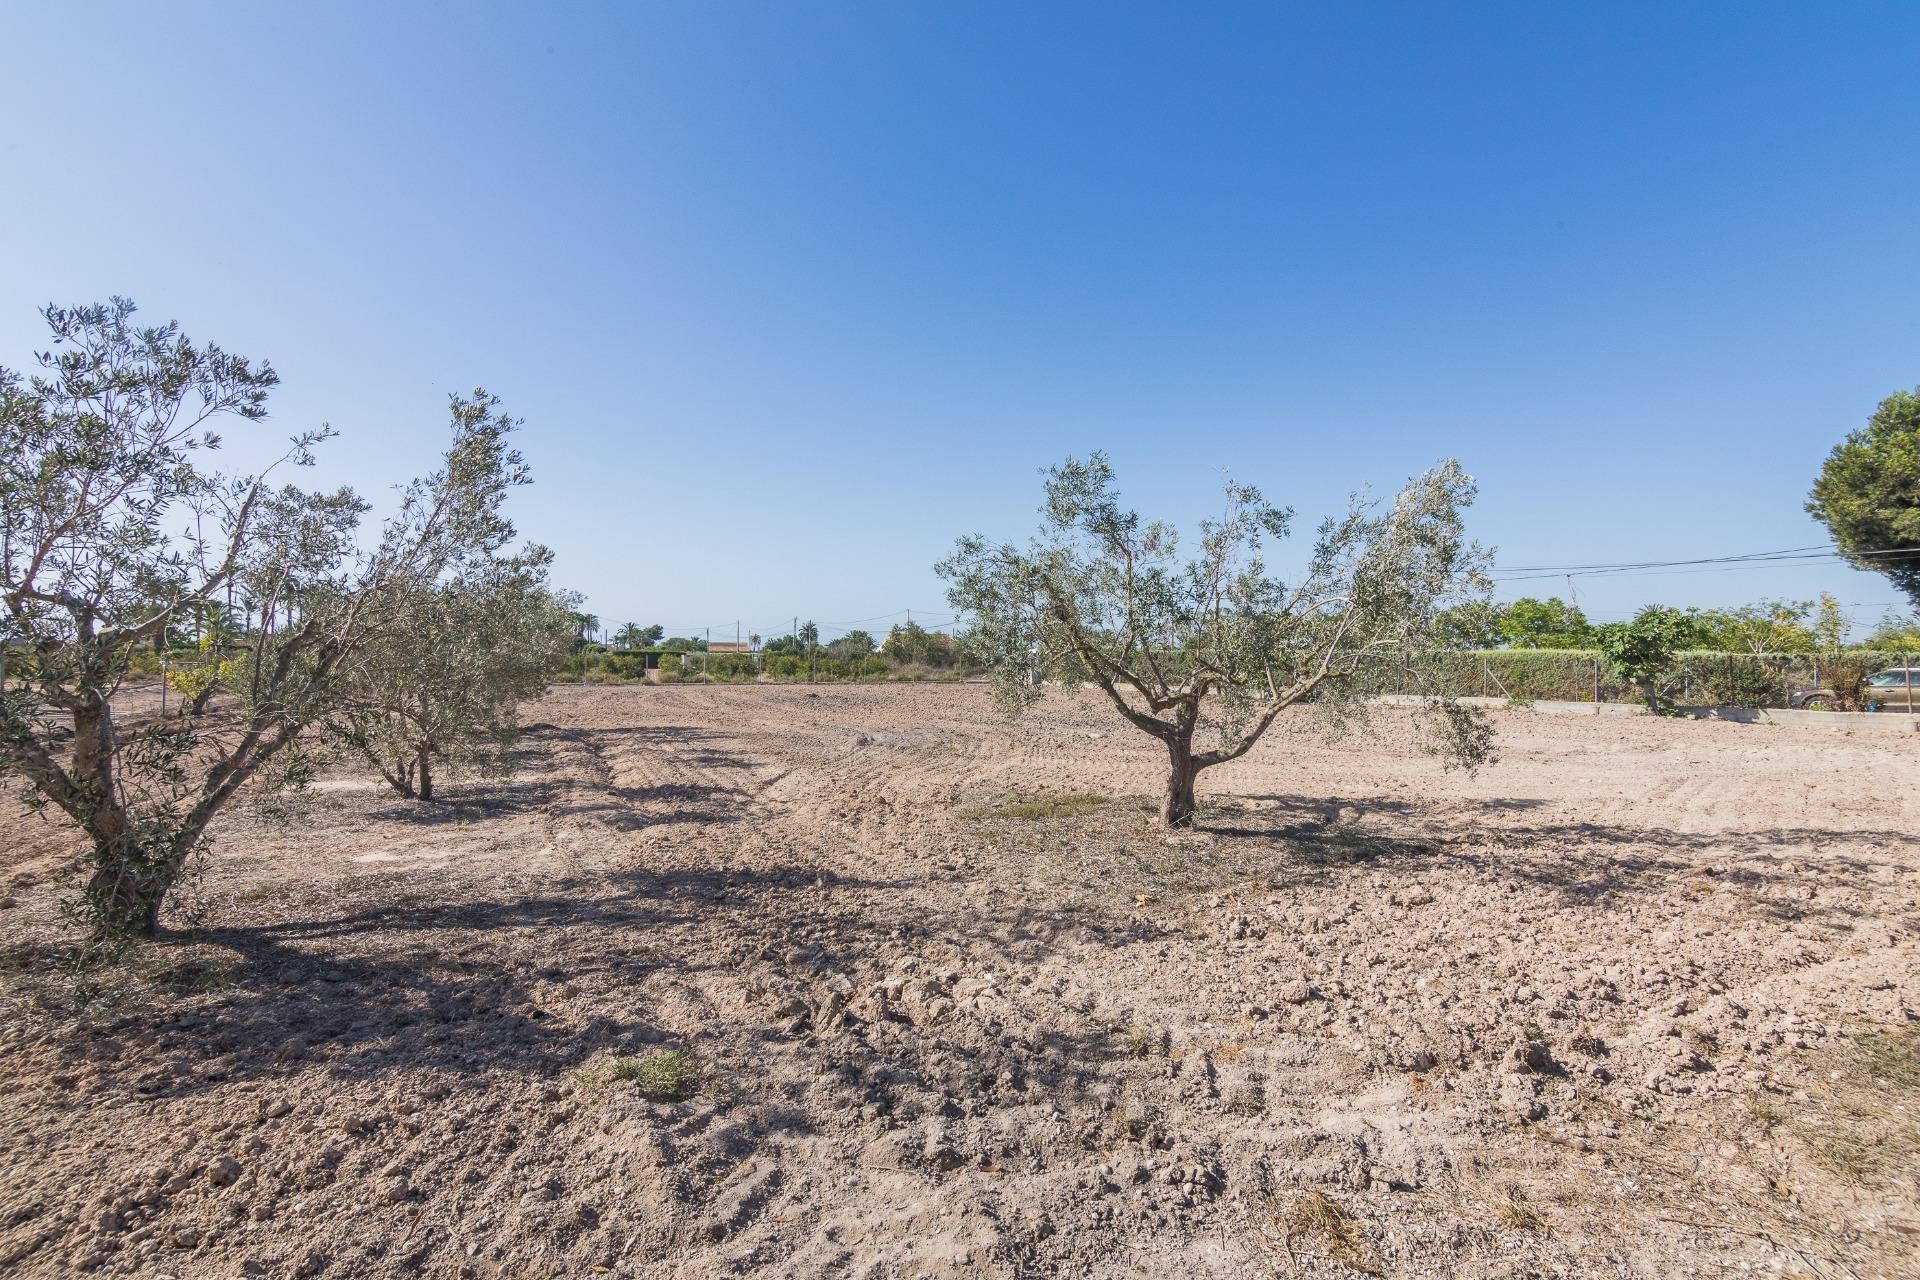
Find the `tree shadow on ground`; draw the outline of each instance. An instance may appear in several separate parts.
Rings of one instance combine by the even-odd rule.
[[[561,789],[552,781],[499,781],[465,780],[445,787],[430,801],[405,799],[390,793],[383,797],[386,802],[365,814],[369,820],[424,827],[464,823],[537,812],[549,807]]]
[[[672,748],[671,760],[710,769],[751,769],[762,767],[762,763],[739,754],[723,745],[734,741],[730,735],[685,725],[627,725],[566,728],[546,723],[526,727],[521,734],[538,739],[557,738],[582,744],[598,754],[602,741],[610,745]]]
[[[663,784],[637,787],[599,786],[585,797],[570,800],[577,790],[551,781],[517,781],[497,784],[467,784],[458,794],[445,794],[433,801],[399,800],[370,809],[364,814],[369,821],[423,828],[460,825],[525,814],[544,813],[559,817],[589,818],[626,833],[661,824],[716,824],[740,820],[753,794],[738,787],[697,783]]]
[[[609,878],[576,877],[549,882],[536,894],[507,900],[450,902],[400,900],[342,914],[319,914],[257,925],[231,925],[178,932],[168,943],[190,948],[223,974],[222,984],[186,1009],[117,1018],[107,1028],[117,1039],[185,1029],[196,1046],[224,1047],[221,1068],[168,1080],[162,1092],[176,1096],[233,1078],[281,1076],[312,1064],[342,1078],[368,1078],[402,1070],[549,1077],[565,1074],[599,1053],[633,1050],[663,1038],[640,1000],[608,998],[584,1012],[556,991],[558,983],[588,981],[626,988],[660,965],[643,941],[709,912],[711,899],[740,878],[700,870]],[[391,882],[375,882],[367,890],[391,896]]]
[[[1805,881],[1783,864],[1816,848],[1867,843],[1920,851],[1920,836],[1896,832],[1851,832],[1814,828],[1769,828],[1717,833],[1684,832],[1619,823],[1486,821],[1486,814],[1534,807],[1513,801],[1421,804],[1397,800],[1332,802],[1323,798],[1277,795],[1248,797],[1262,808],[1209,810],[1204,830],[1213,836],[1277,842],[1288,847],[1290,863],[1275,869],[1280,878],[1302,878],[1328,866],[1392,863],[1400,870],[1456,865],[1550,889],[1571,905],[1605,905],[1617,895],[1663,891],[1683,881],[1697,887],[1737,887],[1757,895],[1803,888]],[[1823,883],[1866,889],[1876,866],[1859,855],[1820,853],[1816,867]],[[1767,912],[1785,920],[1822,916],[1855,918],[1859,913],[1845,906],[1775,899]],[[1367,819],[1384,816],[1398,824],[1390,831],[1366,825]]]
[[[733,823],[745,816],[753,794],[739,788],[708,784],[681,783],[638,787],[605,786],[596,790],[594,799],[552,804],[548,810],[555,818],[571,817],[591,819],[628,835],[654,826],[685,824],[704,825]]]
[[[799,963],[802,971],[824,975],[853,969],[861,955],[882,953],[905,936],[967,946],[986,938],[1038,963],[1085,924],[1072,913],[1040,910],[929,916],[901,897],[913,882],[846,879],[797,863],[748,872],[701,867],[561,878],[522,898],[460,902],[402,901],[265,923],[182,931],[169,941],[184,952],[182,973],[216,975],[203,989],[150,991],[133,1012],[92,1024],[92,1030],[127,1048],[148,1040],[147,1058],[199,1059],[191,1070],[133,1072],[111,1085],[144,1099],[188,1096],[231,1081],[291,1078],[317,1069],[341,1081],[369,1081],[424,1072],[466,1077],[554,1080],[598,1058],[707,1035],[724,1023],[733,1042],[741,1040],[734,1007],[687,1022],[688,989],[744,982],[742,958],[771,947],[784,951],[803,930],[833,935]],[[974,1050],[989,1052],[987,1037],[969,1049],[955,1024],[938,1032],[948,1042],[939,1069],[928,1068],[912,1027],[780,1030],[773,1009],[754,1006],[766,1052],[821,1055],[839,1065],[864,1061],[896,1074],[893,1085],[940,1093]],[[1113,1047],[1105,1030],[1091,1029],[1084,1041],[1023,1052],[1017,1078],[1070,1091],[1096,1076]],[[678,1028],[661,1021],[662,979],[679,1003]],[[849,1097],[869,1087],[871,1073],[864,1066],[848,1076]],[[817,895],[796,903],[794,890],[801,885],[832,891],[825,911]],[[389,898],[391,884],[366,888]]]

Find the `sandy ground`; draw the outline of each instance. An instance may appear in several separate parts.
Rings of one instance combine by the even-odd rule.
[[[64,975],[59,875],[73,842],[0,797],[10,885],[0,891],[0,1274],[210,1277],[1640,1276],[1920,1274],[1920,998],[1920,738],[1716,723],[1499,714],[1501,762],[1473,777],[1443,773],[1390,712],[1365,736],[1327,742],[1306,717],[1285,721],[1250,758],[1202,776],[1203,830],[1169,838],[1143,811],[1159,784],[1157,747],[1084,696],[1055,698],[1018,725],[999,720],[979,687],[562,687],[533,709],[512,778],[453,786],[444,804],[411,805],[348,772],[329,776],[292,826],[246,806],[221,819],[209,868],[161,944],[103,979]],[[1005,798],[1080,792],[1107,800],[1064,816],[1012,817]]]

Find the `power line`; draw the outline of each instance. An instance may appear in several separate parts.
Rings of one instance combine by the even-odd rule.
[[[1704,572],[1763,565],[1794,563],[1813,563],[1838,559],[1853,560],[1920,553],[1920,547],[1899,548],[1848,554],[1828,545],[1690,559],[1611,562],[1555,566],[1544,565],[1497,567],[1492,576],[1495,581],[1523,581],[1545,578],[1615,576],[1639,576],[1657,571]]]
[[[1813,552],[1824,552],[1830,550],[1829,546],[1823,545],[1762,552],[1746,553],[1730,556],[1705,557],[1691,560],[1614,562],[1555,565],[1503,566],[1506,571],[1563,574],[1567,572],[1598,571],[1626,568],[1676,564],[1699,564],[1794,555]]]

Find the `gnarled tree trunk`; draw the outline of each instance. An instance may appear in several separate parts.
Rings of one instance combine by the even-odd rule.
[[[1161,812],[1162,823],[1170,828],[1190,825],[1196,811],[1195,784],[1200,767],[1194,759],[1190,739],[1169,741],[1170,767]]]
[[[1193,748],[1193,739],[1199,713],[1198,697],[1178,707],[1171,724],[1166,725],[1165,741],[1169,751],[1169,774],[1161,811],[1162,823],[1170,828],[1190,825],[1196,811],[1195,782],[1203,763],[1196,758]]]
[[[132,935],[150,938],[156,930],[160,904],[174,877],[168,873],[164,861],[156,865],[145,855],[119,793],[115,769],[113,713],[111,705],[103,696],[80,699],[71,709],[75,734],[70,775],[77,781],[62,804],[82,825],[93,846],[93,872],[86,891],[96,913],[96,938]]]
[[[125,937],[152,938],[157,932],[159,911],[166,894],[177,877],[177,870],[168,863],[150,866],[135,857],[123,846],[116,848],[95,847],[95,869],[87,888],[97,913],[96,938]]]
[[[417,758],[416,775],[418,779],[418,798],[423,801],[431,801],[433,797],[433,781],[430,762],[430,745],[422,743],[417,749]]]

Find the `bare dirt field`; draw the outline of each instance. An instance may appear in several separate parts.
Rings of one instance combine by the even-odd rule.
[[[55,914],[71,838],[0,797],[10,879],[0,897],[0,1274],[208,1277],[1715,1276],[1920,1275],[1920,999],[1920,738],[1684,721],[1498,714],[1501,761],[1473,777],[1443,774],[1396,712],[1377,715],[1373,735],[1327,742],[1306,714],[1285,722],[1247,759],[1202,775],[1202,829],[1170,838],[1148,820],[1160,750],[1088,696],[1056,697],[1017,725],[998,719],[978,686],[886,687],[561,687],[532,709],[511,778],[453,786],[443,804],[404,803],[351,772],[325,776],[304,818],[288,826],[252,805],[222,818],[209,868],[161,943],[112,974],[74,978],[60,967],[74,934]]]

